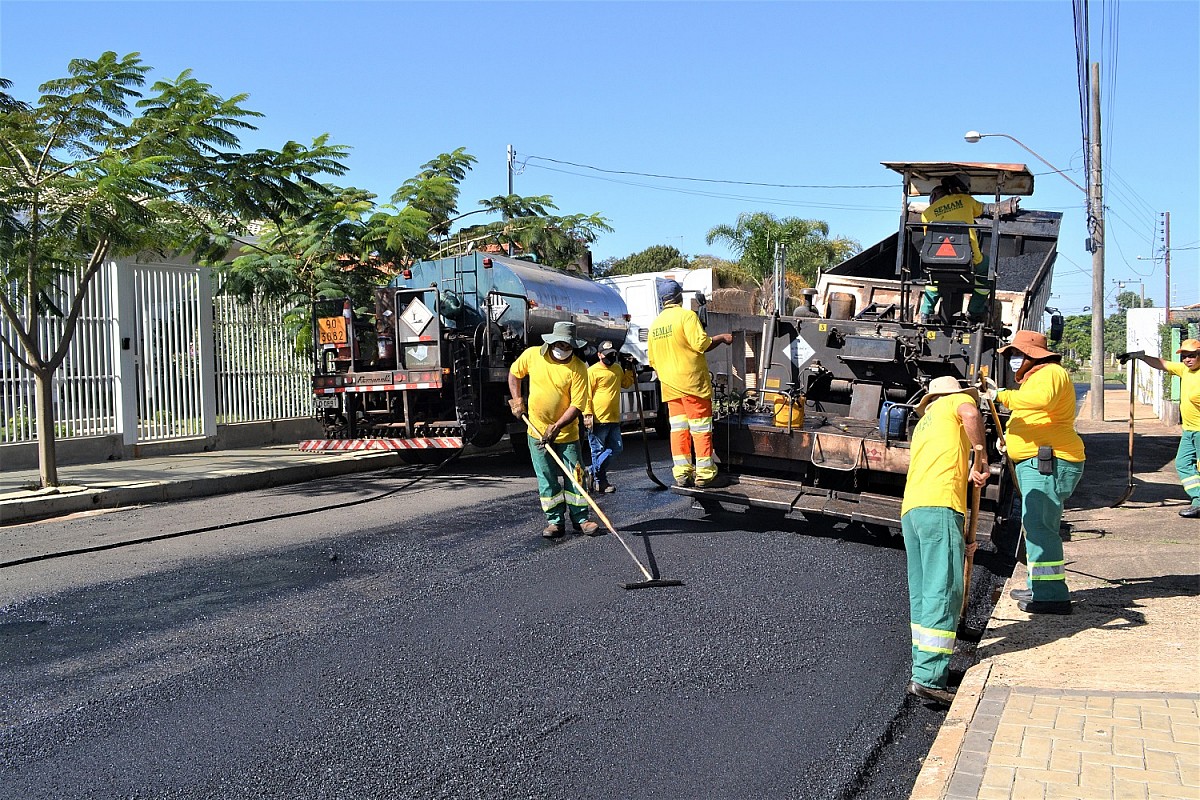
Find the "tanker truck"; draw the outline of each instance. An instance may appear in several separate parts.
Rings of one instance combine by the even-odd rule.
[[[539,344],[559,320],[575,322],[578,337],[587,341],[586,358],[602,340],[624,343],[630,319],[620,294],[586,276],[500,255],[476,252],[464,256],[415,263],[376,291],[373,319],[357,319],[347,298],[316,301],[312,311],[316,365],[312,381],[316,411],[325,428],[325,439],[300,442],[301,450],[396,450],[416,461],[450,455],[444,451],[470,444],[483,448],[496,444],[508,433],[524,431],[513,419],[506,402],[508,368],[526,347]],[[657,393],[648,375],[638,386],[646,393],[643,404],[651,418],[658,412]],[[524,435],[511,436],[517,450],[525,441]]]
[[[909,464],[909,435],[916,421],[913,409],[932,379],[946,374],[973,385],[988,377],[1002,381],[1011,377],[996,352],[1019,327],[1040,330],[1049,319],[1051,341],[1061,336],[1061,315],[1047,307],[1061,219],[1060,213],[1020,208],[1010,215],[945,227],[921,221],[922,199],[947,175],[967,175],[974,194],[1023,197],[1033,194],[1034,177],[1024,165],[947,162],[887,162],[883,165],[899,175],[903,201],[896,232],[821,275],[800,306],[788,315],[757,316],[708,312],[708,333],[733,333],[733,346],[712,350],[707,357],[714,384],[713,448],[730,485],[720,488],[672,487],[712,514],[734,506],[768,509],[782,514],[849,521],[879,532],[899,532],[901,502]],[[984,491],[977,533],[984,538],[1011,516],[1013,489],[1009,476],[1000,470]],[[967,315],[964,302],[973,290],[972,231],[991,265],[986,314]],[[990,464],[1003,463],[996,444],[1007,416],[985,410]],[[929,318],[918,314],[919,296],[931,281],[940,287],[941,311]]]

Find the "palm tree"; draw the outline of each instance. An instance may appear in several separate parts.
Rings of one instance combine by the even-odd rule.
[[[816,283],[818,271],[836,265],[859,249],[859,243],[846,237],[829,238],[829,224],[820,220],[807,220],[795,217],[779,218],[767,212],[740,213],[735,225],[721,224],[710,229],[705,237],[708,244],[720,242],[730,247],[738,262],[761,289],[774,270],[774,250],[776,243],[782,243],[786,248],[785,271],[791,275],[800,277],[805,285],[810,286]]]

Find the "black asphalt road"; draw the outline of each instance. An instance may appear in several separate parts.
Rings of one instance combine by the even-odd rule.
[[[618,584],[641,575],[612,536],[545,543],[528,469],[510,458],[475,458],[392,496],[349,510],[328,512],[211,534],[0,571],[12,591],[0,621],[0,796],[7,798],[765,798],[906,797],[943,715],[904,696],[910,655],[903,550],[860,531],[734,513],[706,519],[682,497],[652,490],[632,446],[615,476],[621,490],[601,500],[637,552],[653,558],[663,576],[685,580],[683,587],[625,591]],[[46,524],[57,536],[153,533],[381,493],[411,471],[325,483]],[[997,579],[985,554],[976,570],[975,596],[985,599]],[[977,603],[975,623],[989,610]]]

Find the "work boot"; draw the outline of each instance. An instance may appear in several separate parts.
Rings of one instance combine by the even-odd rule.
[[[1190,518],[1200,518],[1200,505],[1193,505],[1179,512],[1179,517]]]
[[[703,489],[724,487],[729,485],[730,481],[728,477],[724,475],[719,474],[710,479],[703,480],[697,479],[695,483],[696,488],[703,488]]]
[[[925,686],[914,681],[908,683],[907,693],[921,699],[929,701],[946,708],[950,707],[954,699],[954,693],[945,689],[938,689]]]
[[[604,531],[600,527],[598,523],[589,520],[580,524],[580,532],[588,536],[596,536],[603,535]]]
[[[1025,602],[1032,601],[1033,597],[1032,591],[1029,589],[1014,589],[1009,592],[1011,598],[1017,601],[1021,601]]]
[[[690,475],[680,478],[675,478],[675,485],[679,487],[683,487],[685,488],[694,486],[694,476]]]
[[[1070,615],[1073,613],[1072,604],[1069,600],[1065,601],[1043,601],[1030,600],[1026,601],[1018,601],[1018,606],[1020,610],[1030,614],[1039,614]]]
[[[562,527],[560,525],[551,523],[547,525],[543,530],[542,537],[548,539],[552,539],[562,537],[564,534]]]
[[[932,314],[920,314],[918,317],[918,324],[929,326],[938,324],[938,319]]]
[[[613,493],[617,490],[614,486],[604,481],[601,481],[598,486],[598,491],[602,493]]]

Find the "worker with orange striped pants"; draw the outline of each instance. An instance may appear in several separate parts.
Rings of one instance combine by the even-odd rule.
[[[682,307],[682,286],[675,280],[666,280],[659,285],[658,292],[663,309],[651,325],[648,337],[648,357],[659,378],[663,400],[667,403],[671,432],[670,437],[673,462],[672,472],[677,485],[707,488],[719,485],[712,444],[712,385],[705,353],[719,345],[732,343],[732,334],[726,333],[710,337],[704,330],[696,313]]]

